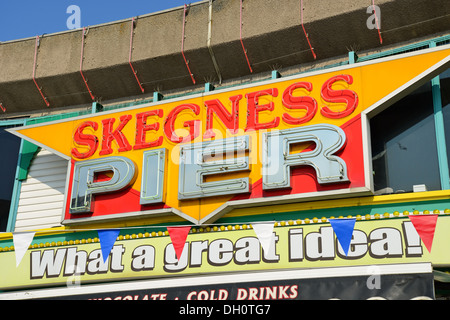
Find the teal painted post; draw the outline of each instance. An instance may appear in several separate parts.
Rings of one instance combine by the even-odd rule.
[[[437,149],[441,183],[441,187],[444,191],[450,189],[450,176],[449,171],[447,149],[446,144],[444,122],[443,114],[442,109],[442,105],[439,75],[431,80],[434,111],[435,131],[436,131]],[[429,47],[435,47],[437,43],[431,42]]]
[[[277,70],[273,70],[271,74],[271,78],[274,80],[275,79],[277,79],[281,77],[281,75]]]
[[[215,88],[212,84],[208,82],[209,83],[205,83],[205,92],[210,92],[214,90]]]
[[[349,57],[349,64],[353,64],[357,62],[358,58],[357,54],[353,51],[351,51],[348,53]]]
[[[436,134],[438,153],[438,157],[440,173],[441,181],[441,187],[445,190],[450,189],[450,178],[448,164],[447,148],[446,145],[445,132],[441,98],[439,76],[432,79],[432,90],[434,110],[434,117]]]
[[[92,107],[92,114],[93,114],[103,111],[104,108],[101,104],[97,102],[93,102]]]
[[[162,94],[158,92],[154,92],[153,95],[153,102],[157,102],[162,100],[163,99],[163,95]]]

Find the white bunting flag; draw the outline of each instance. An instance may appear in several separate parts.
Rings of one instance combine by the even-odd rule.
[[[13,233],[13,240],[15,252],[16,260],[16,266],[17,268],[20,264],[31,243],[32,242],[35,235],[35,232],[25,232],[21,233]]]
[[[263,223],[259,224],[259,223],[252,224],[252,226],[261,245],[266,253],[269,252],[271,246],[274,242],[273,240],[274,236],[273,231],[274,227],[274,223],[270,223]]]

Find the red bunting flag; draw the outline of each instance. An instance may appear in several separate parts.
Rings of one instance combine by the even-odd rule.
[[[431,254],[431,250],[437,221],[438,215],[410,215],[409,217],[416,230],[425,246]]]
[[[188,234],[190,231],[191,227],[168,227],[167,229],[169,233],[178,261],[181,258],[186,241]]]

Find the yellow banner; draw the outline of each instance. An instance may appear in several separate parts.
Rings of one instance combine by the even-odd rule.
[[[409,218],[396,218],[356,222],[349,250],[346,256],[330,223],[302,224],[288,223],[284,226],[280,225],[274,228],[274,237],[267,251],[263,250],[255,233],[250,227],[241,227],[231,231],[227,229],[208,232],[192,232],[188,235],[182,256],[177,259],[169,236],[149,237],[130,236],[128,240],[117,240],[105,264],[103,260],[99,243],[42,248],[28,250],[20,265],[16,268],[15,252],[0,252],[0,263],[2,267],[0,290],[27,288],[43,286],[85,284],[89,283],[129,279],[156,278],[171,276],[266,270],[299,269],[322,267],[353,266],[426,262],[430,262],[435,266],[450,266],[449,234],[450,216],[439,215],[430,254],[421,241],[419,235]]]

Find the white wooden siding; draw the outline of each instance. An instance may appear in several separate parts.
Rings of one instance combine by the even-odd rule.
[[[29,230],[57,227],[61,225],[63,208],[66,177],[68,165],[68,161],[52,153],[42,149],[34,158],[29,169],[27,180],[23,181],[21,189],[16,220],[15,232],[19,232]]]

